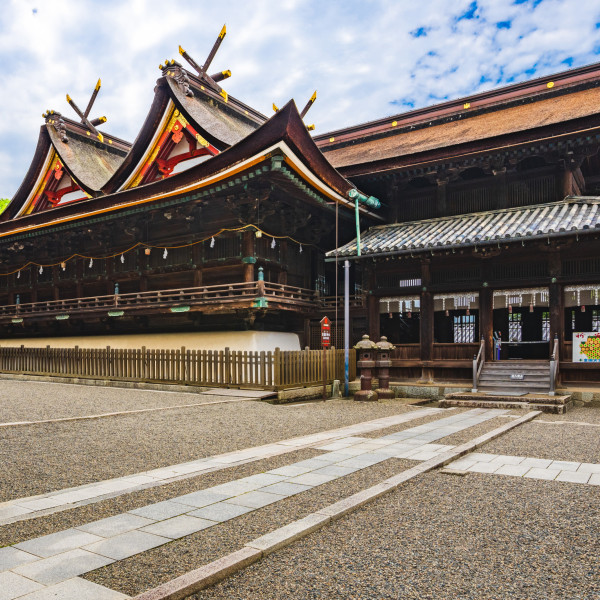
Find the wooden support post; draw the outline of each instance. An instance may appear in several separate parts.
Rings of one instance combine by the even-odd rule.
[[[447,211],[447,190],[448,178],[443,176],[437,178],[436,203],[436,216],[444,216]]]
[[[483,338],[485,343],[484,350],[484,357],[486,361],[493,361],[493,291],[488,287],[482,287],[479,292],[479,304],[480,326],[480,338]]]
[[[55,300],[59,300],[60,298],[59,279],[59,273],[58,269],[61,267],[55,266],[52,267],[53,277],[52,275],[53,283],[53,299]]]
[[[242,235],[242,252],[244,263],[244,274],[243,272],[244,282],[248,283],[254,281],[254,263],[248,260],[254,258],[254,242],[255,236],[252,231],[244,231]]]
[[[83,298],[83,259],[77,257],[76,262],[76,294],[77,298]]]
[[[434,319],[434,306],[433,295],[428,291],[422,291],[420,297],[420,357],[422,361],[433,361]],[[431,366],[422,368],[421,382],[430,382],[434,379]]]
[[[370,295],[368,298],[368,333],[371,340],[378,340],[380,336],[380,323],[379,300],[377,296]]]
[[[549,256],[548,263],[548,271],[553,280],[549,286],[550,338],[550,353],[552,350],[552,341],[556,335],[559,340],[559,359],[564,358],[564,299],[563,286],[558,283],[558,278],[561,274],[562,267],[560,253],[554,250]]]
[[[506,174],[506,168],[504,167],[497,170],[493,171],[494,176],[493,183],[496,195],[496,207],[499,209],[508,207],[508,190]]]

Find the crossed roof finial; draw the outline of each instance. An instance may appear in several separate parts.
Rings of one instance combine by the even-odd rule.
[[[81,119],[81,123],[85,125],[98,139],[101,143],[104,141],[103,135],[94,127],[107,121],[105,116],[90,120],[88,118],[90,112],[92,108],[101,86],[101,81],[99,78],[86,108],[84,112],[82,112],[73,100],[67,93],[66,97],[67,101]]]
[[[211,75],[207,73],[208,69],[218,50],[226,34],[226,26],[224,25],[206,60],[202,66],[198,65],[192,57],[179,45],[179,52],[184,59],[189,63],[198,74],[199,78],[203,80],[208,86],[222,96],[227,100],[227,92],[220,87],[217,82],[221,81],[231,76],[231,71],[227,70]]]
[[[316,100],[317,98],[317,92],[316,89],[299,115],[303,119]],[[306,126],[308,131],[311,131],[315,129],[315,125],[311,124]],[[272,107],[275,112],[279,112],[279,108],[273,103]]]

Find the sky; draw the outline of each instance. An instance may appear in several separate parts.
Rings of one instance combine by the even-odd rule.
[[[417,108],[600,61],[600,0],[249,0],[3,0],[0,15],[0,60],[3,72],[0,87],[0,198],[12,197],[26,173],[36,147],[43,112],[50,108],[77,119],[64,97],[68,92],[83,110],[99,77],[103,85],[90,117],[105,115],[109,120],[100,130],[133,142],[150,108],[159,64],[166,59],[179,58],[179,44],[202,64],[224,23],[228,31],[210,71],[232,70],[232,78],[222,83],[227,92],[270,117],[273,101],[280,107],[293,97],[301,109],[316,88],[319,97],[304,120],[316,124],[316,134],[400,113]]]

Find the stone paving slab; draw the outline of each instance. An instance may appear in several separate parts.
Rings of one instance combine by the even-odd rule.
[[[111,537],[155,523],[155,520],[127,513],[124,513],[79,526],[76,529],[102,537]]]
[[[129,513],[149,519],[159,521],[178,516],[190,511],[190,505],[180,503],[169,500],[131,510]]]
[[[231,498],[225,501],[225,503],[235,504],[251,508],[260,508],[271,504],[285,498],[286,496],[256,491],[252,491],[236,497]]]
[[[146,526],[141,531],[173,539],[177,539],[207,528],[215,525],[215,521],[212,521],[187,515],[182,515]]]
[[[252,509],[248,507],[240,505],[235,505],[224,502],[218,502],[220,503],[213,504],[189,513],[189,515],[203,519],[207,519],[211,521],[220,523],[234,518],[251,511]]]
[[[15,548],[16,547],[4,547],[0,549],[0,572],[9,570],[19,565],[39,560],[39,557]]]
[[[42,584],[48,585],[60,582],[77,576],[92,570],[111,564],[114,560],[111,558],[103,556],[79,548],[64,553],[16,567],[12,571]]]
[[[73,578],[45,588],[39,591],[24,596],[19,600],[127,600],[129,596],[94,583],[81,578]]]
[[[0,573],[0,600],[13,600],[24,595],[44,588],[44,586],[27,578],[12,572]]]
[[[120,560],[159,546],[169,542],[168,538],[152,534],[137,530],[133,530],[86,546],[82,549],[116,560]]]
[[[102,537],[88,533],[75,529],[68,529],[14,545],[13,547],[38,556],[45,558],[84,546],[102,540]]]

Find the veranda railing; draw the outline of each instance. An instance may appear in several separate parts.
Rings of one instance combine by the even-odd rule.
[[[190,350],[183,347],[177,350],[98,348],[94,349],[70,348],[30,348],[22,347],[0,347],[0,372],[22,374],[181,384],[202,386],[233,387],[274,390],[320,384],[323,380],[322,350],[281,351],[278,347],[273,351],[199,350]],[[326,351],[326,381],[330,383],[335,379],[344,380],[344,350],[331,349]],[[355,351],[350,349],[349,379],[353,380],[356,376],[356,364]]]

